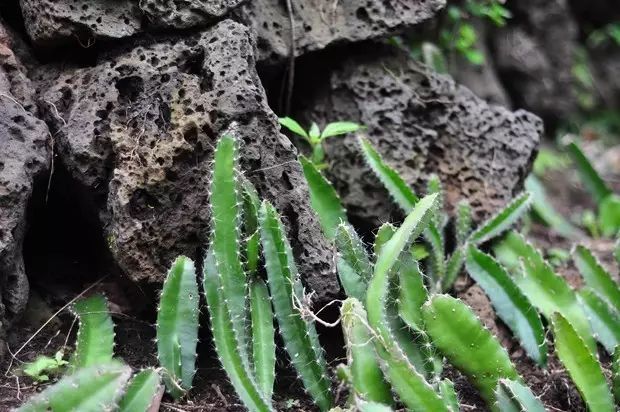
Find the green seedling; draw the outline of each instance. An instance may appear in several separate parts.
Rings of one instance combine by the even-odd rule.
[[[310,146],[312,154],[310,160],[319,169],[323,169],[326,167],[325,160],[325,153],[323,144],[326,139],[337,136],[342,136],[348,134],[357,132],[365,128],[355,122],[343,121],[328,123],[322,131],[316,123],[312,123],[310,129],[306,131],[300,124],[290,117],[279,118],[280,124],[287,129],[297,135],[303,138]]]
[[[64,358],[64,352],[58,350],[53,358],[48,356],[40,355],[33,361],[26,364],[22,368],[22,372],[34,380],[34,381],[39,383],[49,381],[50,377],[60,375],[63,371],[68,363]]]

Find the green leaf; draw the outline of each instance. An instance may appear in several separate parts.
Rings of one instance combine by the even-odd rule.
[[[574,142],[572,142],[567,145],[567,149],[580,175],[582,181],[586,188],[594,198],[599,206],[603,200],[613,192],[611,190],[606,184],[592,165],[579,146]]]
[[[342,121],[340,122],[336,122],[330,123],[326,126],[322,132],[321,136],[321,140],[326,138],[350,133],[354,133],[363,129],[363,126],[353,122]]]
[[[596,257],[589,249],[582,245],[576,245],[572,253],[574,262],[586,284],[595,291],[609,303],[615,310],[620,312],[620,287],[612,278],[605,268],[600,263]]]
[[[418,198],[397,172],[386,164],[384,162],[381,157],[372,146],[369,141],[359,136],[359,143],[367,163],[388,191],[394,200],[406,213],[410,212],[418,200]]]
[[[540,317],[529,301],[502,267],[490,256],[471,246],[468,251],[466,267],[470,275],[489,297],[499,318],[507,325],[518,338],[530,357],[536,361],[539,365],[544,366],[547,360],[547,345],[545,339],[545,332]]]
[[[540,400],[534,396],[530,389],[526,386],[517,381],[506,379],[500,380],[496,390],[497,408],[500,412],[545,412],[545,408]]]
[[[151,410],[160,402],[163,391],[163,387],[161,384],[161,379],[159,373],[153,369],[145,369],[134,376],[128,386],[125,394],[121,400],[119,407],[119,412],[146,412]]]
[[[519,375],[511,362],[507,353],[495,338],[480,322],[474,313],[463,303],[459,300],[446,295],[434,295],[422,308],[426,328],[432,342],[449,361],[453,365],[467,376],[478,389],[489,405],[493,405],[495,401],[495,395],[494,391],[500,379],[504,378],[513,379],[519,379]]]
[[[95,295],[88,298],[82,299],[76,302],[73,306],[73,310],[79,319],[79,326],[76,344],[76,349],[71,361],[71,367],[74,371],[81,368],[98,364],[110,362],[114,355],[114,325],[110,316],[106,300],[102,295]]]
[[[613,412],[615,409],[613,400],[600,365],[596,358],[583,340],[566,318],[556,312],[551,317],[551,322],[554,335],[555,349],[559,359],[564,365],[577,388],[580,392],[589,410],[600,412]]]
[[[611,237],[618,233],[620,229],[620,195],[612,194],[603,199],[599,206],[599,225],[604,236]]]
[[[286,128],[292,132],[302,137],[303,137],[309,141],[310,139],[309,135],[306,132],[301,126],[300,124],[293,119],[289,117],[285,117],[283,118],[279,118],[279,123]]]
[[[439,382],[439,391],[444,402],[451,412],[459,412],[460,408],[458,399],[457,394],[453,382],[448,379],[444,379]]]
[[[584,310],[588,318],[595,337],[606,349],[611,355],[615,348],[620,342],[620,316],[617,311],[611,308],[596,292],[589,288],[585,288],[578,292],[578,296]]]
[[[465,244],[468,238],[471,233],[472,227],[472,209],[467,201],[460,201],[457,205],[456,228],[456,235],[457,245],[461,246]]]
[[[423,275],[419,267],[418,262],[414,260],[412,254],[403,253],[395,269],[399,279],[398,292],[398,311],[401,319],[413,330],[422,331],[424,327],[422,319],[421,308],[428,296],[427,290],[424,285]]]
[[[529,192],[524,192],[499,211],[496,215],[484,222],[469,238],[469,242],[475,245],[481,244],[501,234],[509,229],[512,225],[518,221],[525,211],[529,208],[531,196]]]
[[[308,134],[310,138],[311,142],[318,143],[320,139],[320,130],[318,125],[314,122],[313,122],[308,133]]]
[[[312,207],[317,214],[325,236],[332,241],[336,235],[336,228],[343,222],[348,222],[345,209],[343,207],[337,193],[329,181],[317,170],[315,165],[302,155],[299,159],[310,190],[310,199]]]
[[[174,398],[178,398],[191,388],[195,370],[196,350],[198,339],[198,311],[199,295],[194,264],[192,260],[180,255],[173,263],[164,283],[161,293],[156,326],[158,359],[160,364],[165,370],[164,381],[169,392]]]
[[[99,364],[78,369],[74,374],[64,377],[57,383],[48,387],[42,392],[29,399],[17,412],[77,411],[82,412],[98,412],[115,409],[118,401],[123,393],[123,387],[131,375],[131,370],[128,366],[115,362],[105,364]]]
[[[60,372],[63,367],[69,363],[63,359],[63,353],[59,350],[54,358],[42,355],[39,355],[34,361],[24,364],[21,368],[24,374],[38,382],[49,381],[49,374],[56,374]]]
[[[365,299],[367,284],[372,275],[372,268],[370,260],[363,244],[361,240],[351,225],[343,222],[337,227],[335,241],[338,252],[337,265],[339,277],[347,296],[356,298],[361,300]]]

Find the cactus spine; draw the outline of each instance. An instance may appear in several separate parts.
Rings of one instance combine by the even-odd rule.
[[[76,344],[76,349],[71,362],[71,368],[74,370],[80,368],[108,362],[112,360],[114,353],[114,325],[110,316],[106,300],[102,295],[95,295],[88,298],[82,299],[76,302],[73,306],[73,310],[79,319],[79,326]]]
[[[134,376],[128,385],[125,394],[121,400],[119,407],[119,412],[135,412],[159,410],[159,405],[164,388],[161,384],[161,379],[159,373],[153,369],[145,369]]]
[[[158,358],[161,366],[165,369],[164,381],[169,392],[173,397],[178,398],[191,388],[195,370],[196,350],[198,339],[198,313],[199,295],[194,264],[190,258],[180,256],[174,261],[165,281],[161,293],[156,325]]]
[[[327,369],[322,350],[319,345],[314,324],[304,318],[300,310],[304,301],[303,290],[290,247],[283,226],[275,209],[271,204],[264,201],[260,211],[260,219],[261,236],[270,292],[281,335],[288,353],[294,366],[301,378],[305,387],[318,406],[324,411],[329,410],[333,402],[330,391],[330,384],[327,374]]]
[[[118,401],[123,393],[123,387],[131,375],[131,369],[127,366],[114,362],[81,368],[73,374],[65,377],[39,394],[34,396],[25,404],[19,408],[17,412],[75,411],[86,412],[99,412],[105,410],[116,410]]]

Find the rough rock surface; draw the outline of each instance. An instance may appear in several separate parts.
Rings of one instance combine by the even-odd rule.
[[[4,337],[5,329],[23,310],[28,300],[28,282],[25,271],[22,249],[26,228],[26,208],[32,192],[34,179],[46,171],[50,162],[49,147],[49,135],[47,127],[43,122],[35,118],[26,108],[33,108],[31,92],[33,88],[26,77],[24,69],[12,50],[15,43],[13,38],[0,22],[0,339]],[[5,347],[2,343],[0,351],[4,351]]]
[[[248,28],[229,19],[198,35],[165,38],[102,58],[94,67],[63,70],[49,79],[50,68],[42,68],[40,80],[40,104],[46,108],[46,117],[57,135],[56,140],[65,165],[76,179],[100,194],[108,205],[101,205],[103,223],[116,259],[123,270],[135,281],[161,281],[174,257],[181,253],[193,256],[207,245],[209,230],[208,182],[214,145],[220,135],[227,131],[241,141],[241,166],[263,197],[272,201],[284,217],[302,275],[321,301],[333,297],[340,291],[333,270],[331,250],[309,205],[307,187],[296,157],[296,150],[286,137],[280,134],[277,119],[267,105],[265,94],[255,70],[254,49]]]
[[[245,0],[142,0],[138,1],[114,0],[20,0],[23,14],[28,32],[35,43],[56,43],[76,40],[86,46],[92,44],[95,38],[104,38],[117,39],[131,36],[146,29],[150,26],[159,27],[170,27],[180,29],[203,25],[225,15]]]
[[[454,205],[459,199],[468,198],[478,218],[487,216],[503,205],[517,192],[521,190],[523,180],[528,172],[542,131],[542,122],[535,116],[522,110],[511,112],[499,106],[490,106],[462,86],[458,86],[448,77],[429,72],[404,55],[395,55],[388,49],[382,57],[376,50],[371,59],[363,55],[348,59],[332,72],[329,80],[308,104],[311,108],[301,112],[305,118],[324,123],[326,119],[345,119],[359,122],[367,126],[367,136],[387,162],[421,193],[430,173],[438,173],[447,190],[447,204]],[[377,225],[397,210],[379,181],[365,164],[353,136],[329,140],[326,150],[332,179],[352,217]]]
[[[509,3],[515,17],[509,20],[509,25],[494,32],[489,37],[493,45],[495,63],[500,74],[505,80],[504,84],[513,99],[514,105],[532,111],[545,119],[554,120],[565,119],[577,110],[577,100],[573,88],[574,80],[572,72],[575,62],[575,50],[577,42],[578,29],[565,0],[522,0]]]
[[[360,41],[383,37],[431,18],[437,11],[445,5],[445,0],[340,0],[336,1],[314,0],[292,0],[295,40],[295,55],[301,55],[311,51],[321,50],[331,44]],[[259,55],[259,60],[280,60],[289,55],[291,40],[289,15],[284,1],[276,0],[253,0],[241,9],[242,18],[250,22],[257,34]]]

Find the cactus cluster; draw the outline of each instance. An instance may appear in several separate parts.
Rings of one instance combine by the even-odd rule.
[[[18,409],[18,412],[66,411],[95,412],[106,410],[117,410],[121,412],[148,411],[157,410],[163,393],[159,371],[147,369],[137,373],[130,381],[132,374],[131,368],[114,358],[114,325],[109,313],[105,298],[99,294],[93,296],[79,300],[73,306],[73,310],[79,319],[79,327],[75,350],[69,368],[69,373],[58,381],[30,399]]]

